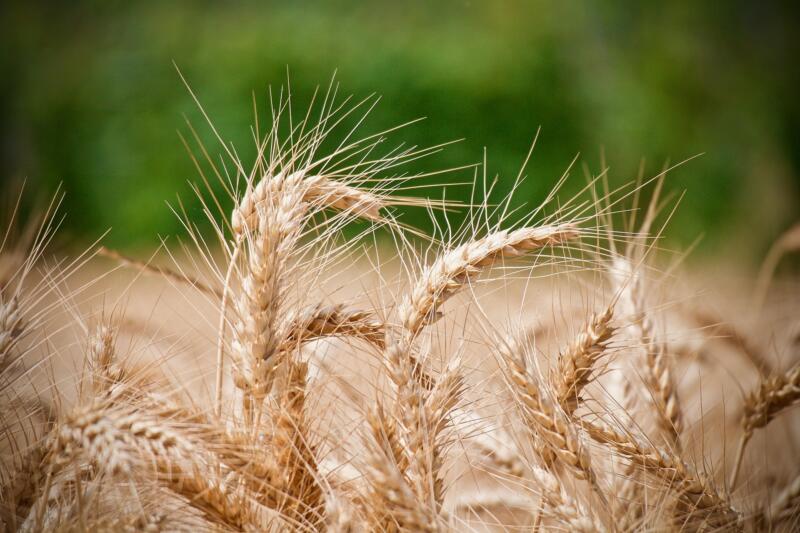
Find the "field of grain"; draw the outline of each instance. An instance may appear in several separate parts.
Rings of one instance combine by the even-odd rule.
[[[49,248],[58,236],[60,191],[33,220],[20,220],[11,198],[0,256],[1,519],[6,531],[792,531],[800,524],[800,424],[792,408],[800,399],[800,283],[776,273],[783,257],[800,248],[799,229],[790,230],[772,247],[759,276],[738,271],[736,265],[696,264],[661,244],[679,198],[670,191],[668,171],[612,189],[605,173],[572,168],[553,181],[553,193],[540,205],[523,207],[515,198],[492,195],[495,178],[483,164],[475,167],[472,204],[448,202],[440,189],[422,198],[402,166],[439,148],[401,148],[385,151],[384,134],[360,138],[356,129],[331,151],[319,147],[347,109],[324,97],[312,112],[288,114],[292,102],[279,98],[264,132],[255,127],[256,161],[242,161],[228,144],[192,147],[200,175],[196,189],[207,215],[208,227],[197,227],[176,204],[186,232],[150,257],[133,257],[95,242],[73,256]],[[429,236],[402,222],[403,209],[428,210],[436,228]],[[563,197],[558,190],[566,179],[586,184],[576,197]],[[448,225],[448,212],[468,213],[464,224]],[[211,183],[222,183],[227,195],[213,195]]]

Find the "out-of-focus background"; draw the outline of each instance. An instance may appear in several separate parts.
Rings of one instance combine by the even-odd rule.
[[[384,96],[363,130],[371,133],[421,116],[427,119],[392,136],[395,140],[424,146],[464,138],[442,153],[408,166],[409,173],[479,162],[487,148],[490,172],[506,177],[499,187],[510,187],[538,126],[542,131],[527,180],[516,193],[519,200],[537,203],[580,151],[582,162],[597,173],[604,151],[614,184],[634,179],[643,158],[650,176],[669,163],[704,154],[673,172],[668,187],[687,192],[670,231],[685,246],[704,233],[703,254],[751,248],[756,258],[800,214],[800,113],[795,3],[733,1],[722,5],[693,2],[389,2],[101,2],[87,0],[75,2],[4,2],[0,15],[0,174],[3,180],[27,179],[28,187],[45,194],[62,181],[67,194],[65,231],[80,242],[114,227],[106,242],[127,248],[152,246],[160,236],[180,232],[179,222],[163,202],[179,196],[200,216],[186,181],[199,177],[176,132],[187,134],[186,115],[215,153],[219,151],[172,62],[178,65],[223,136],[246,155],[251,154],[252,94],[266,113],[267,87],[284,85],[289,69],[293,92],[301,106],[316,85],[326,85],[335,69],[343,92],[362,97],[374,92]],[[431,182],[470,180],[470,171],[431,178]],[[580,165],[568,192],[584,183]],[[448,189],[448,199],[469,193],[466,187]]]

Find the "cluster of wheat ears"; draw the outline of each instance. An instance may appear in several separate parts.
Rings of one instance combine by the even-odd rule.
[[[800,523],[800,469],[797,426],[788,408],[800,400],[797,336],[787,324],[796,308],[766,289],[781,252],[797,246],[797,232],[787,234],[771,253],[754,299],[745,298],[744,311],[722,318],[706,302],[687,296],[681,254],[669,255],[658,243],[675,201],[661,194],[664,173],[612,190],[604,172],[586,178],[584,190],[567,201],[557,200],[566,173],[540,206],[525,215],[508,195],[494,203],[485,164],[474,166],[473,201],[467,204],[411,196],[418,175],[403,175],[402,165],[440,149],[402,146],[376,156],[386,132],[357,139],[349,129],[330,147],[330,133],[354,117],[358,127],[374,100],[337,102],[333,87],[298,118],[291,115],[291,98],[275,96],[266,132],[254,125],[255,163],[246,169],[234,148],[220,139],[221,159],[211,156],[195,134],[200,184],[195,190],[209,223],[200,228],[178,207],[188,237],[170,255],[169,265],[141,262],[96,245],[72,259],[48,251],[57,228],[59,195],[34,225],[10,222],[0,249],[0,378],[2,447],[0,515],[6,531],[318,531],[476,531],[791,530]],[[402,212],[427,209],[434,229],[428,236],[402,222]],[[156,291],[161,311],[137,317],[136,300]],[[467,214],[457,229],[447,223],[458,210]]]

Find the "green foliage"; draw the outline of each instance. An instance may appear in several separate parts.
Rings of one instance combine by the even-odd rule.
[[[579,151],[593,173],[601,170],[601,148],[606,153],[614,184],[633,180],[644,156],[648,175],[656,174],[667,159],[673,163],[705,153],[674,173],[670,186],[690,190],[675,222],[684,236],[705,232],[713,243],[731,234],[760,246],[799,212],[800,114],[794,91],[797,71],[790,13],[765,6],[738,5],[723,13],[694,3],[411,2],[243,3],[211,2],[9,4],[3,9],[1,42],[8,53],[0,61],[2,100],[2,169],[4,178],[26,177],[49,188],[63,180],[67,193],[68,227],[80,235],[95,235],[112,225],[111,244],[153,244],[157,236],[179,232],[178,221],[162,201],[178,194],[201,216],[186,183],[198,176],[175,131],[188,135],[184,114],[216,154],[219,150],[172,64],[177,63],[225,139],[233,143],[245,158],[251,153],[252,96],[254,92],[265,120],[268,86],[285,85],[288,67],[294,97],[305,103],[316,85],[326,85],[335,69],[343,92],[358,99],[374,92],[384,96],[363,131],[378,131],[424,115],[427,119],[392,136],[392,140],[423,146],[463,138],[462,142],[408,168],[409,173],[479,162],[487,148],[490,173],[501,175],[500,192],[509,190],[538,126],[543,132],[517,199],[536,204]],[[429,183],[470,181],[471,171],[430,178]],[[447,197],[468,199],[469,187],[451,187]],[[573,170],[572,191],[584,184],[581,165]]]

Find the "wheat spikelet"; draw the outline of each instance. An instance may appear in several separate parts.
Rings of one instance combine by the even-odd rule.
[[[613,314],[613,307],[609,307],[602,314],[593,314],[586,324],[585,328],[568,348],[559,355],[557,369],[551,377],[555,385],[555,394],[561,407],[567,415],[572,415],[579,405],[579,398],[583,388],[589,383],[594,365],[606,352],[608,343],[614,331],[610,324]]]
[[[678,497],[679,507],[690,517],[694,516],[706,522],[712,527],[738,527],[740,520],[739,514],[731,507],[727,500],[718,494],[707,479],[672,453],[642,442],[631,435],[620,432],[611,427],[594,423],[583,422],[582,426],[592,438],[601,443],[610,446],[617,452],[648,473],[664,481]]]
[[[543,500],[547,505],[547,510],[550,514],[571,531],[587,533],[597,533],[606,531],[605,527],[590,515],[580,506],[565,495],[557,478],[548,472],[538,468],[533,468],[532,473]]]
[[[381,219],[380,210],[387,205],[386,200],[371,192],[353,187],[341,182],[317,175],[307,176],[303,169],[292,173],[281,171],[272,176],[266,176],[242,197],[231,215],[231,229],[235,235],[241,235],[257,225],[258,211],[260,207],[271,199],[280,194],[286,183],[303,182],[302,202],[339,210],[355,216],[377,221]]]
[[[339,336],[357,338],[374,345],[380,349],[385,348],[385,334],[383,324],[374,318],[373,314],[367,311],[349,308],[343,304],[325,306],[320,304],[302,310],[290,319],[291,324],[288,335],[280,351],[290,351],[295,345],[300,344],[324,337]]]
[[[425,269],[412,289],[411,294],[399,307],[398,312],[405,331],[414,336],[426,325],[436,321],[442,315],[436,310],[468,282],[471,277],[500,260],[517,257],[550,245],[559,245],[578,236],[578,232],[572,224],[560,224],[562,225],[522,228],[513,231],[503,230],[492,233],[485,237],[468,242],[444,253]]]
[[[784,410],[800,401],[800,363],[781,374],[768,378],[762,379],[758,387],[745,398],[741,420],[742,434],[736,456],[730,482],[731,487],[735,487],[746,447],[755,430],[766,426]]]
[[[592,467],[589,452],[571,420],[559,405],[548,397],[550,392],[542,389],[541,385],[524,366],[524,355],[505,345],[507,349],[501,349],[502,361],[505,366],[504,376],[507,386],[520,409],[524,422],[534,438],[534,446],[544,465],[549,469],[555,470],[563,464],[577,479],[586,480],[603,503],[607,498],[598,484],[597,477]]]

